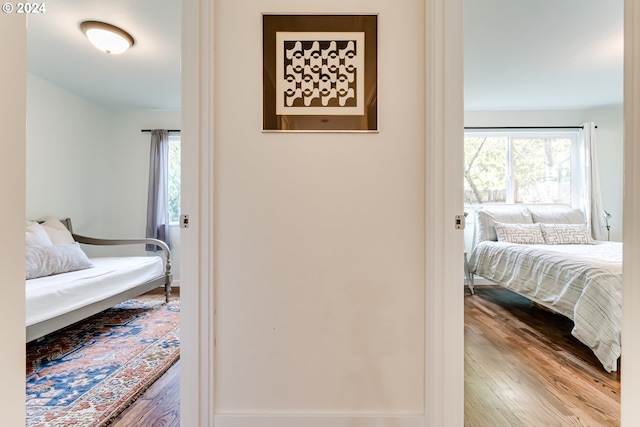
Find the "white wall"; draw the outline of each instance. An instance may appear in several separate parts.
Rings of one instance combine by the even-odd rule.
[[[359,414],[424,414],[425,189],[424,2],[418,0],[353,2],[333,0],[324,3],[283,1],[272,2],[223,0],[215,2],[216,80],[225,83],[215,87],[216,131],[215,174],[215,252],[214,261],[216,309],[215,384],[215,413],[227,422],[235,414],[316,414],[353,416]],[[303,134],[261,133],[262,50],[261,12],[292,11],[301,12],[379,12],[379,68],[380,132],[376,134]]]
[[[18,320],[24,318],[24,236],[22,227],[18,225],[23,223],[25,215],[25,164],[26,76],[26,15],[2,14],[0,29],[0,57],[3,65],[0,69],[0,123],[3,132],[1,145],[3,154],[0,158],[0,193],[2,200],[0,215],[2,223],[8,225],[3,233],[3,243],[0,247],[0,264],[4,283],[3,296],[5,303],[0,311],[0,324],[2,324],[2,345],[3,349],[0,353],[0,362],[3,367],[2,384],[0,391],[0,409],[2,425],[11,426],[23,426],[25,422],[25,352],[24,348],[25,336],[24,324]]]
[[[168,128],[180,129],[180,112],[156,111],[114,111],[98,105],[32,74],[27,74],[27,219],[38,219],[71,217],[75,231],[89,236],[113,238],[127,238],[144,237],[146,230],[146,217],[150,134],[141,132],[142,129]],[[139,255],[145,253],[143,245],[108,248],[82,247],[90,255]],[[179,233],[176,226],[172,231],[173,269],[175,284],[179,284]]]
[[[595,109],[575,110],[544,110],[522,111],[465,111],[465,126],[557,126],[580,125],[586,122],[594,122],[598,127],[596,135],[598,160],[602,192],[603,208],[613,215],[611,221],[611,241],[622,241],[623,183],[623,106],[612,106]]]
[[[39,219],[71,217],[75,230],[88,235],[100,236],[108,232],[111,180],[108,175],[113,172],[110,167],[112,161],[111,144],[113,140],[113,116],[111,112],[34,75],[27,74],[27,188],[26,211],[28,219]]]

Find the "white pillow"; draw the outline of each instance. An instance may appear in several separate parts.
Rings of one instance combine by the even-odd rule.
[[[540,224],[544,238],[547,244],[595,244],[595,242],[587,231],[585,226],[582,224],[547,224],[543,223]]]
[[[579,209],[574,209],[558,207],[550,207],[546,208],[540,207],[533,207],[529,207],[532,216],[533,222],[553,224],[585,224],[585,219],[583,211]]]
[[[72,235],[63,223],[59,219],[53,218],[42,223],[41,225],[44,229],[50,238],[53,244],[69,244],[74,242]]]
[[[498,241],[521,244],[545,244],[545,242],[540,225],[536,223],[532,224],[508,224],[497,222],[494,223]]]
[[[45,230],[41,225],[36,222],[28,222],[25,229],[25,242],[27,247],[32,246],[49,246],[53,244],[49,236]]]
[[[30,279],[84,269],[93,267],[93,265],[81,248],[77,242],[70,244],[61,244],[45,246],[30,246],[26,247],[26,258],[25,267],[26,279]]]
[[[498,241],[494,224],[496,222],[515,224],[529,224],[533,223],[531,215],[527,207],[509,206],[491,206],[490,208],[483,207],[477,211],[477,220],[478,240],[483,241],[487,240]]]

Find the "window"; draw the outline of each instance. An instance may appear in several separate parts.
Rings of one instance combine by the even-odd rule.
[[[464,190],[465,204],[502,203],[549,204],[561,203],[576,207],[582,207],[584,197],[583,190],[585,179],[584,151],[577,131],[513,131],[486,131],[466,131],[464,142],[465,159],[464,172]]]
[[[169,221],[172,223],[179,221],[180,209],[180,189],[181,167],[181,140],[179,135],[169,135],[169,142],[168,165],[168,201]]]

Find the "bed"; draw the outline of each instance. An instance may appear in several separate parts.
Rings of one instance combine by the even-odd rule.
[[[135,297],[159,287],[163,287],[167,303],[170,295],[172,278],[170,250],[164,242],[154,239],[100,239],[73,234],[71,219],[58,220],[54,219],[41,222],[26,222],[26,282],[25,286],[26,342],[37,339],[66,326],[100,312],[119,303]],[[162,249],[162,256],[87,257],[79,245],[119,245],[152,244]]]
[[[622,291],[622,243],[594,241],[585,229],[583,212],[564,206],[508,206],[485,207],[477,211],[476,222],[478,233],[478,242],[472,250],[469,260],[469,270],[472,276],[477,275],[526,297],[537,303],[569,318],[575,323],[571,333],[591,349],[607,372],[616,371],[621,351]]]

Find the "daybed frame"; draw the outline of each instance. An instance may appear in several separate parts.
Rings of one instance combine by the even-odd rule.
[[[164,273],[156,278],[140,284],[133,288],[99,301],[87,305],[64,314],[26,327],[26,342],[32,341],[105,310],[129,299],[133,298],[160,287],[164,287],[165,293],[165,301],[169,302],[172,278],[171,269],[170,249],[166,243],[157,239],[148,238],[126,239],[106,239],[87,237],[73,233],[70,217],[60,220],[72,234],[75,241],[82,244],[105,246],[141,244],[153,244],[162,249],[164,256]]]

